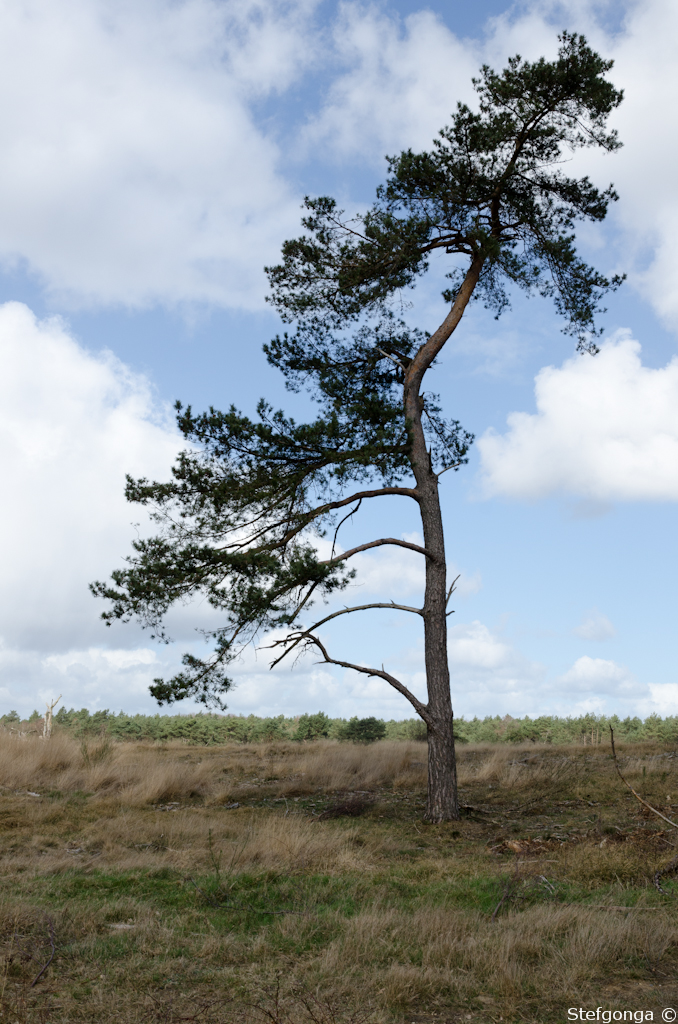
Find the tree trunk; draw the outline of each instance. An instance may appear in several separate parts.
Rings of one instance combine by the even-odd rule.
[[[426,559],[426,585],[424,607],[425,661],[428,697],[428,708],[434,722],[427,726],[428,744],[428,785],[426,819],[435,822],[459,819],[456,764],[447,644],[446,589],[446,570],[444,538],[437,477],[429,466],[425,479],[417,482],[422,494],[420,504],[425,546],[435,557]]]
[[[428,787],[426,819],[435,822],[459,819],[456,766],[447,646],[447,620],[446,613],[447,591],[444,535],[439,496],[438,478],[432,467],[421,422],[423,403],[417,389],[405,387],[405,407],[412,438],[410,458],[417,485],[425,548],[430,553],[426,558],[426,579],[423,615],[429,721],[427,725],[428,745]]]
[[[52,732],[53,712],[54,708],[61,698],[61,694],[56,700],[46,704],[46,713],[44,719],[42,739],[51,739]]]
[[[420,349],[405,372],[404,391],[404,409],[410,437],[410,460],[416,483],[424,536],[424,546],[430,554],[426,559],[426,584],[423,610],[429,721],[427,725],[428,745],[428,789],[426,819],[435,822],[460,819],[447,644],[447,594],[445,548],[437,475],[433,470],[422,423],[425,401],[420,391],[425,373],[458,325],[479,279],[484,259],[476,253],[445,321]]]

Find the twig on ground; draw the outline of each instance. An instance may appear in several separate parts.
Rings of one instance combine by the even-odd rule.
[[[491,922],[494,923],[500,910],[504,904],[510,900],[513,894],[516,882],[515,876],[509,879],[505,886],[504,891],[491,916]]]
[[[611,743],[612,753],[616,772],[623,783],[631,792],[641,804],[675,828],[678,828],[678,825],[651,805],[641,797],[624,777],[621,772],[618,762],[615,747],[613,729],[610,725]]]
[[[54,958],[56,950],[53,921],[48,916],[47,920],[48,926],[48,932],[51,950],[49,958],[33,981],[29,987],[32,989],[35,986],[51,964]]]
[[[538,891],[545,888],[548,898],[557,898],[556,889],[543,874],[523,874],[517,869],[512,876],[508,879],[501,897],[491,916],[491,922],[495,922],[500,911],[504,904],[517,900],[526,900],[532,895],[544,895]]]

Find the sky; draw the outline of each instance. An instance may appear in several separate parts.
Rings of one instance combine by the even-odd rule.
[[[670,0],[529,2],[256,0],[0,0],[0,445],[4,499],[0,503],[0,709],[29,713],[60,694],[65,706],[153,713],[158,709],[147,690],[154,677],[172,675],[184,650],[205,653],[195,629],[216,622],[200,602],[170,613],[173,645],[158,645],[134,623],[106,628],[87,584],[120,566],[133,538],[149,528],[142,511],[124,502],[124,474],[166,479],[181,444],[171,409],[177,398],[197,409],[234,404],[251,415],[260,396],[300,416],[305,399],[288,393],[260,349],[281,327],[266,303],[265,265],[276,261],[282,241],[298,234],[302,197],[329,193],[347,210],[364,210],[385,173],[384,155],[428,147],[459,101],[473,103],[472,77],[485,61],[500,69],[511,54],[554,57],[562,28],[580,32],[615,65],[610,77],[626,96],[612,120],[625,146],[618,154],[579,153],[567,169],[604,187],[612,180],[620,196],[605,223],[580,229],[580,252],[606,274],[626,272],[626,285],[609,300],[600,355],[577,356],[548,301],[518,296],[499,321],[474,305],[445,349],[434,383],[447,412],[477,436],[468,466],[440,479],[450,570],[460,574],[449,635],[455,715],[678,714],[676,639],[676,505],[678,498],[678,201],[674,176],[678,152],[678,8]],[[269,671],[265,639],[231,668],[235,686],[227,697],[230,713],[411,717],[410,705],[384,682],[306,661]],[[335,657],[385,667],[423,697],[425,684],[420,626],[401,613],[374,611],[341,619],[323,634]],[[415,601],[422,591],[423,565],[412,551],[382,548],[358,557],[356,585],[340,601]],[[417,541],[421,531],[412,510],[395,497],[341,531],[344,549],[382,533]],[[444,266],[434,263],[408,314],[424,329],[433,330],[446,314],[440,294]],[[187,714],[195,707],[187,700],[172,708]]]

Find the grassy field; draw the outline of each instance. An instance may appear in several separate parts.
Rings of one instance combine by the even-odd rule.
[[[460,779],[464,813],[462,822],[436,827],[423,823],[426,749],[424,743],[387,741],[365,746],[330,742],[193,747],[76,740],[62,733],[49,741],[0,735],[0,833],[3,883],[0,916],[0,1021],[5,1022],[273,1022],[277,1024],[369,1024],[417,1022],[566,1021],[568,1007],[654,1013],[678,1004],[678,882],[663,876],[664,895],[653,885],[653,874],[678,854],[678,833],[643,809],[616,777],[608,746],[465,746],[460,749]],[[620,764],[635,789],[669,816],[678,801],[678,756],[670,747],[648,744],[620,747]]]

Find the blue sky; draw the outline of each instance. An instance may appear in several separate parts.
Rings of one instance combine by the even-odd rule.
[[[165,477],[179,445],[170,406],[177,397],[198,407],[235,404],[251,413],[259,396],[303,414],[305,400],[287,394],[260,349],[280,326],[265,304],[264,268],[297,229],[304,194],[333,194],[349,209],[365,208],[384,172],[384,154],[427,146],[458,100],[472,101],[471,77],[484,60],[500,68],[511,53],[553,56],[562,27],[580,31],[617,63],[611,77],[627,94],[615,119],[626,148],[617,155],[578,154],[573,169],[603,185],[614,180],[621,197],[605,225],[581,232],[581,252],[605,272],[627,271],[628,283],[608,302],[603,350],[597,358],[576,357],[548,303],[519,297],[500,321],[472,307],[444,353],[435,383],[449,414],[477,435],[469,467],[442,480],[448,559],[462,573],[449,639],[456,714],[678,713],[675,630],[676,504],[678,497],[678,242],[675,186],[678,12],[667,0],[632,3],[447,3],[232,0],[52,0],[6,0],[0,7],[0,124],[5,145],[0,170],[0,341],[3,353],[0,417],[4,469],[3,576],[0,582],[0,704],[26,712],[61,692],[67,705],[153,711],[147,687],[154,676],[171,672],[207,614],[199,605],[177,610],[171,617],[176,644],[159,648],[135,625],[105,628],[86,584],[117,566],[144,518],[121,498],[124,473]],[[263,649],[235,666],[230,708],[234,712],[409,716],[409,706],[383,683],[308,663],[270,673]],[[350,660],[385,664],[423,694],[422,647],[416,626],[391,613],[372,612],[368,621],[343,620],[326,634],[333,650]],[[414,601],[423,580],[417,556],[381,550],[361,558],[355,596]],[[443,267],[435,264],[409,315],[424,328],[434,328],[445,314],[439,294]],[[348,547],[384,531],[381,508],[346,527],[341,540]],[[389,534],[410,536],[420,529],[411,509],[395,498],[388,507]]]

